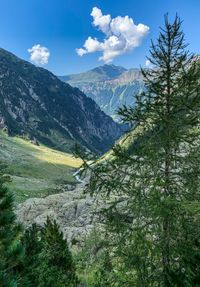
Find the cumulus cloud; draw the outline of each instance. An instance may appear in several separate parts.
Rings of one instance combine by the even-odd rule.
[[[90,15],[93,17],[93,25],[99,28],[103,33],[108,34],[110,33],[110,29],[109,26],[111,22],[111,20],[112,20],[110,15],[103,15],[100,9],[96,7],[94,7]]]
[[[90,53],[98,52],[102,52],[102,56],[98,59],[103,61],[106,63],[112,62],[114,58],[127,52],[132,50],[140,45],[143,39],[149,32],[149,27],[143,24],[136,25],[133,20],[133,19],[128,16],[123,17],[121,16],[112,19],[110,15],[103,15],[101,10],[95,6],[90,14],[93,18],[93,25],[105,35],[104,41],[100,41],[95,38],[89,37],[85,42],[82,48],[76,50],[77,54],[80,56]]]
[[[49,50],[45,47],[44,47],[39,44],[35,45],[32,48],[28,49],[28,51],[30,54],[30,60],[34,63],[38,65],[43,65],[48,64],[48,59],[49,61],[50,54]]]

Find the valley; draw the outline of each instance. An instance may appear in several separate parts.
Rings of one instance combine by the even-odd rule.
[[[35,145],[29,141],[18,137],[10,137],[4,132],[0,132],[0,162],[6,164],[5,172],[11,177],[11,181],[8,185],[14,195],[16,203],[19,203],[33,197],[43,197],[57,193],[62,192],[64,187],[69,185],[72,188],[76,183],[73,173],[81,166],[81,160],[74,158],[71,154],[67,154],[63,152],[57,151],[42,145],[39,146]]]
[[[21,58],[0,47],[0,286],[5,287],[179,287],[200,287],[200,204],[200,63],[198,55],[188,52],[182,29],[182,21],[177,13],[172,22],[167,13],[164,18],[164,25],[155,41],[151,41],[149,53],[141,68],[126,68],[112,64],[116,57],[126,56],[139,46],[151,30],[146,24],[137,23],[129,15],[113,17],[94,6],[90,15],[93,19],[92,27],[104,34],[104,38],[89,36],[85,38],[85,16],[80,18],[81,7],[70,7],[70,15],[64,17],[70,29],[71,42],[66,42],[68,47],[67,61],[69,75],[55,76],[64,71],[63,63],[64,55],[57,55],[66,38],[55,32],[61,23],[49,23],[56,16],[57,8],[47,20],[49,36],[45,38],[49,48],[38,43],[27,49],[30,57],[28,62],[21,51]],[[98,53],[104,64],[91,69],[97,61],[92,58],[91,53]],[[75,67],[70,54],[70,46],[80,58]],[[132,63],[139,67],[139,60],[136,55],[132,62],[120,61],[127,67]],[[81,41],[86,38],[82,45],[73,45],[78,34]],[[36,31],[46,32],[43,24],[38,27],[35,20]],[[76,20],[78,29],[74,31],[70,16]],[[33,39],[34,31],[30,29],[29,34]],[[40,14],[35,14],[39,24]],[[45,7],[45,14],[52,7]],[[37,5],[37,13],[41,8]],[[46,64],[49,70],[43,68]]]

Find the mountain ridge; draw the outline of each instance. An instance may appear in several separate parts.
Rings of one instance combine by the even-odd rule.
[[[68,151],[72,151],[75,143],[77,142],[94,152],[100,153],[104,152],[111,147],[115,140],[122,134],[121,127],[117,125],[106,115],[102,112],[95,102],[84,95],[79,89],[71,87],[70,85],[59,80],[54,74],[43,68],[37,67],[28,62],[17,57],[13,54],[1,48],[0,49],[0,129],[7,129],[10,135],[27,135],[28,137],[35,138],[42,143],[60,150]]]
[[[72,81],[83,83],[86,82],[91,82],[91,78],[93,83],[95,80],[95,82],[109,80],[113,79],[119,76],[124,72],[128,70],[124,68],[124,67],[112,65],[104,64],[106,65],[96,67],[92,69],[82,73],[72,74],[65,76],[58,76],[58,78],[65,82]]]
[[[77,74],[71,75],[64,77],[59,77],[61,80],[66,82],[75,87],[77,87],[84,92],[87,96],[95,101],[106,114],[110,116],[117,121],[121,121],[117,115],[117,111],[121,106],[126,105],[134,105],[134,99],[135,95],[143,91],[144,87],[143,79],[141,71],[138,68],[126,69],[120,66],[108,65],[104,65],[93,69],[84,73]],[[110,69],[114,73],[109,74]],[[103,69],[103,77],[101,72]]]

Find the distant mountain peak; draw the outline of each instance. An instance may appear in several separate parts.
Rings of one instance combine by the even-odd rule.
[[[73,74],[65,76],[59,76],[60,79],[65,82],[72,81],[73,83],[73,81],[81,83],[98,82],[109,80],[112,80],[118,77],[128,70],[121,66],[116,66],[113,64],[104,64],[106,65],[99,66],[92,69],[86,72],[81,73],[77,74]]]
[[[67,77],[60,77],[60,79],[83,91],[86,95],[94,100],[101,108],[105,113],[111,116],[118,122],[119,118],[117,114],[117,110],[124,105],[134,105],[134,96],[144,90],[144,86],[143,77],[141,72],[139,68],[126,69],[120,66],[106,64],[98,67],[84,73],[66,76]]]
[[[124,67],[120,66],[116,66],[113,64],[106,64],[102,66],[99,66],[91,70],[93,72],[97,73],[102,74],[108,77],[108,79],[112,79],[119,76],[124,72],[127,70]]]

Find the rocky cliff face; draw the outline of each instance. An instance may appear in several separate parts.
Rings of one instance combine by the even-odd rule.
[[[95,101],[101,108],[104,112],[112,117],[117,120],[120,118],[116,115],[118,109],[124,105],[134,105],[134,96],[144,90],[144,85],[142,75],[139,69],[133,69],[127,70],[122,67],[111,65],[104,65],[104,66],[96,68],[88,72],[75,75],[71,75],[64,77],[60,77],[61,80],[67,82],[73,86],[77,87],[85,93],[89,97]]]
[[[114,123],[112,119],[103,113],[94,101],[85,96],[81,91],[61,81],[54,75],[45,69],[36,67],[28,62],[21,60],[14,55],[0,48],[0,128],[7,129],[9,134],[14,135],[24,135],[31,138],[35,138],[40,142],[49,146],[66,151],[71,151],[74,147],[76,141],[94,152],[101,153],[106,151],[122,133],[121,128],[118,124]]]

